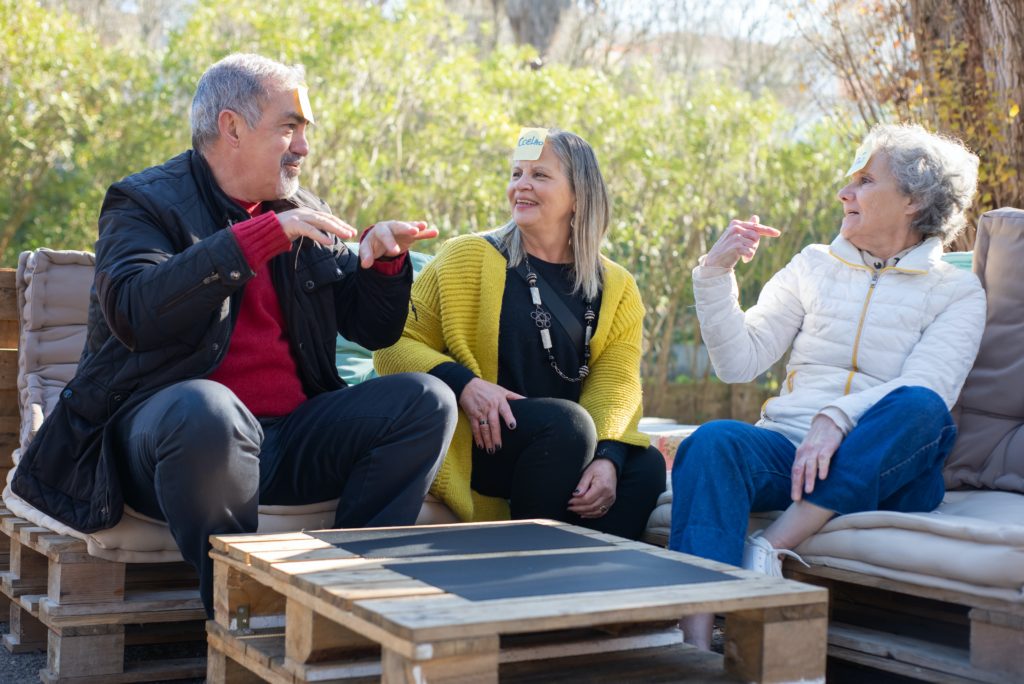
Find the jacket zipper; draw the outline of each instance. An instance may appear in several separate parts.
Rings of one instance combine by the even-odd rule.
[[[162,314],[176,306],[193,295],[204,286],[214,283],[220,279],[219,273],[214,272],[205,277],[196,285],[183,292],[164,304],[158,309],[158,313]]]
[[[861,313],[853,346],[852,365],[852,369],[849,374],[844,390],[844,395],[849,394],[853,378],[858,370],[857,362],[859,346],[867,311],[872,297],[881,274],[881,271],[875,270],[873,274]]]

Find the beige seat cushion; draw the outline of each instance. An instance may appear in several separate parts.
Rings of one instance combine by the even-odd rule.
[[[1024,496],[1008,492],[973,490],[948,492],[939,508],[930,513],[869,512],[838,516],[796,549],[807,562],[915,584],[1015,602],[1024,604]],[[660,545],[667,544],[671,523],[671,492],[667,491],[661,497],[649,523],[645,540]],[[773,512],[752,515],[750,530],[766,527],[779,513]]]
[[[649,543],[661,546],[667,546],[671,525],[671,507],[672,495],[671,470],[675,455],[681,442],[691,435],[700,426],[679,424],[669,420],[653,418],[645,418],[640,421],[640,430],[650,438],[651,445],[658,449],[665,460],[667,469],[666,478],[666,489],[659,497],[656,507],[650,516],[642,538]]]
[[[941,506],[932,513],[867,512],[837,517],[796,549],[809,563],[833,567],[915,584],[1024,603],[1024,496],[1007,492],[974,490],[948,492]]]
[[[18,304],[21,321],[18,382],[22,416],[20,438],[22,448],[26,447],[35,435],[44,418],[53,408],[62,389],[73,376],[86,339],[87,310],[94,269],[94,256],[88,252],[40,250],[21,253],[17,273]],[[166,524],[147,517],[127,507],[121,521],[112,528],[92,534],[80,533],[47,516],[13,494],[8,485],[3,492],[4,503],[13,513],[34,523],[85,540],[91,555],[118,562],[168,562],[181,560],[181,556]],[[333,523],[337,499],[300,506],[259,506],[259,532],[275,532],[329,528]],[[438,500],[429,495],[421,508],[416,524],[445,524],[459,522],[453,513]],[[21,450],[14,451],[14,464],[19,463]]]
[[[168,562],[181,561],[182,557],[166,523],[149,517],[126,506],[121,521],[114,527],[91,534],[85,534],[73,529],[46,515],[15,495],[8,484],[2,494],[4,503],[11,512],[37,525],[84,540],[91,555],[108,560],[120,562]],[[267,533],[330,528],[333,524],[338,499],[298,506],[277,506],[263,505],[259,507],[258,532]],[[427,495],[415,524],[451,524],[460,522],[450,509],[432,495]],[[13,479],[13,469],[7,479]]]
[[[667,480],[666,490],[659,496],[656,506],[650,516],[642,539],[646,542],[660,546],[667,546],[671,530],[671,506],[672,502],[671,477],[669,473]]]

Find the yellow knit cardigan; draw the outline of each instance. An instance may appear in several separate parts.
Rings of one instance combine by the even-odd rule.
[[[468,235],[450,239],[417,279],[412,288],[412,309],[401,339],[392,346],[374,354],[375,369],[382,375],[403,372],[426,372],[444,362],[457,361],[488,382],[497,382],[499,322],[508,264],[503,256],[479,235]],[[598,440],[615,440],[634,445],[648,445],[648,439],[636,429],[642,412],[642,394],[639,369],[641,356],[643,306],[636,282],[625,269],[602,256],[604,271],[602,299],[597,324],[591,343],[590,375],[582,382],[580,403],[594,419]],[[509,510],[505,500],[483,496],[470,489],[472,434],[466,415],[460,411],[457,427],[447,455],[430,491],[446,503],[462,521],[509,519]],[[552,372],[548,367],[541,367],[536,372]]]

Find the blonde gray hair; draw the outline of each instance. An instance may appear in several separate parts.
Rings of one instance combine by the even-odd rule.
[[[600,245],[609,228],[610,218],[610,202],[606,186],[596,157],[590,145],[578,135],[558,129],[549,129],[545,144],[549,144],[559,160],[575,198],[576,208],[570,233],[570,243],[573,259],[574,294],[581,294],[590,301],[596,298],[602,286],[603,274],[600,252]],[[518,266],[525,256],[519,227],[512,220],[494,232],[508,253],[510,269]]]
[[[952,242],[962,231],[967,223],[966,213],[971,205],[977,186],[979,160],[959,139],[930,133],[918,124],[881,124],[874,127],[864,141],[863,148],[871,153],[884,152],[888,159],[891,170],[902,193],[910,198],[918,207],[910,226],[925,238],[940,236],[945,244]]]
[[[275,89],[292,89],[303,85],[305,80],[304,66],[298,65],[290,66],[259,55],[242,53],[233,53],[214,64],[200,77],[191,107],[192,148],[202,154],[219,136],[218,116],[223,109],[231,110],[241,115],[251,129],[261,120],[263,107]]]

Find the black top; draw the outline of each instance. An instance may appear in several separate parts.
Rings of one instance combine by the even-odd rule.
[[[538,328],[531,315],[535,310],[527,282],[512,269],[506,275],[499,324],[498,364],[497,385],[527,397],[550,397],[579,402],[583,383],[563,380],[550,365]],[[583,327],[586,305],[583,295],[573,295],[572,265],[551,263],[530,256],[529,266],[557,292],[568,309]],[[570,378],[577,378],[584,351],[582,343],[576,349],[570,336],[553,316],[551,323],[552,353],[561,371]],[[429,372],[449,385],[457,397],[475,376],[471,370],[456,362],[447,362],[437,366]],[[619,471],[630,444],[602,439],[597,448],[596,457],[610,458]],[[595,315],[600,311],[601,293],[591,305]],[[550,313],[550,308],[543,304],[544,309]],[[600,321],[594,321],[595,330]]]

